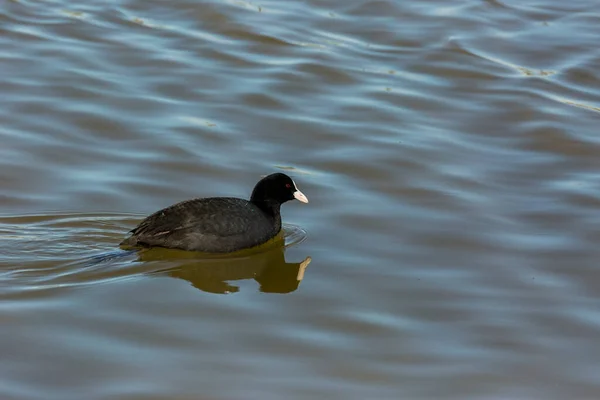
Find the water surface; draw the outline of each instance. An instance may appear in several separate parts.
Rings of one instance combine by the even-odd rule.
[[[600,113],[599,66],[600,15],[595,1],[552,2],[462,1],[399,2],[370,0],[285,2],[101,0],[88,4],[63,1],[10,0],[0,5],[0,356],[0,399],[397,399],[595,399],[600,392],[600,314],[598,260],[600,185]],[[188,197],[220,195],[247,197],[258,178],[276,170],[290,174],[311,202],[283,206],[288,237],[249,254],[208,259],[168,252],[122,253],[116,245],[143,216]]]

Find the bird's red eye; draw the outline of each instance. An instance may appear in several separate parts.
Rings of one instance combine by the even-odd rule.
[[[288,187],[288,189],[292,187],[291,184],[287,183],[285,186],[287,189]]]

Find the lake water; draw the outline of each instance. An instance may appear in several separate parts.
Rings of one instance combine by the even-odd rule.
[[[98,0],[93,2],[5,0],[0,5],[0,392],[1,400],[191,399],[600,399],[600,80],[600,11],[597,0],[482,1],[293,0],[289,1]],[[284,204],[285,238],[236,257],[203,258],[195,254],[158,250],[140,255],[119,250],[117,245],[145,215],[187,198],[221,195],[247,197],[261,176],[278,171],[289,173],[311,202]]]

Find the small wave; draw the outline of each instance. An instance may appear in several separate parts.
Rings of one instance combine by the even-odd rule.
[[[80,286],[127,279],[154,271],[157,267],[140,261],[136,251],[126,251],[118,248],[118,244],[143,216],[134,214],[84,213],[63,213],[55,214],[4,216],[0,217],[0,233],[4,239],[0,245],[0,266],[12,280],[28,287],[50,287]],[[283,224],[283,245],[285,249],[305,241],[307,235],[305,230],[293,224]],[[258,251],[270,251],[262,248]]]

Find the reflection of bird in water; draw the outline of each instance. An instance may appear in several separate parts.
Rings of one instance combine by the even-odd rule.
[[[246,254],[242,252],[231,257],[197,258],[191,261],[189,252],[185,258],[179,260],[184,261],[175,267],[158,271],[156,273],[186,280],[192,283],[194,287],[206,292],[223,294],[239,291],[239,287],[229,284],[229,281],[249,279],[255,279],[260,285],[260,291],[270,293],[289,293],[295,291],[304,277],[306,267],[311,261],[311,257],[306,257],[301,263],[287,263],[284,256],[285,248],[282,242],[258,252],[254,252]],[[149,252],[140,253],[140,260],[147,261],[165,258],[164,254],[153,254]],[[169,250],[171,256],[167,257],[172,260],[173,250]]]

